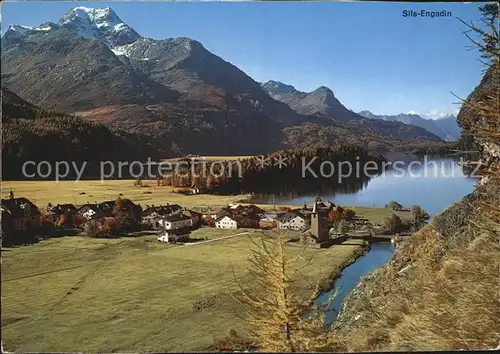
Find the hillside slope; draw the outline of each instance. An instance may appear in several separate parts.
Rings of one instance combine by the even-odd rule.
[[[113,131],[103,125],[86,121],[80,118],[44,110],[25,101],[7,89],[2,88],[2,175],[3,179],[22,178],[22,165],[27,161],[45,161],[52,162],[59,161],[76,162],[81,163],[85,161],[89,163],[88,172],[98,176],[97,167],[101,161],[121,161],[144,160],[148,157],[156,158],[164,156],[165,152],[157,150],[150,138],[139,135]]]
[[[34,119],[44,115],[46,111],[43,110],[38,107],[27,102],[11,91],[4,87],[1,88],[2,108],[2,118],[14,118]]]

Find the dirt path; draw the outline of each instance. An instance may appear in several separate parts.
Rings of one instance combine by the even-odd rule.
[[[230,238],[247,234],[249,234],[249,232],[243,232],[236,234],[222,237],[214,239],[212,239],[204,241],[190,243],[186,243],[181,246],[180,247],[197,245],[207,243],[216,241]]]

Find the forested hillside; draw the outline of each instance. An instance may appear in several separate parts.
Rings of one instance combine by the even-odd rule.
[[[150,139],[142,136],[113,131],[101,124],[89,122],[80,118],[44,110],[25,101],[6,89],[2,88],[2,166],[3,178],[17,178],[21,177],[23,163],[27,161],[45,161],[52,162],[59,161],[76,162],[80,163],[85,161],[89,163],[88,173],[97,168],[100,161],[140,160],[145,159],[149,156],[156,157],[162,156],[164,153],[155,149]],[[93,171],[98,176],[97,169]]]

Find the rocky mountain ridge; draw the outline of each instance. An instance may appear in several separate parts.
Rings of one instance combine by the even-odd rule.
[[[376,115],[368,111],[363,111],[356,113],[346,108],[335,96],[332,90],[324,86],[321,86],[310,92],[303,92],[298,90],[293,86],[277,81],[272,80],[261,84],[264,89],[271,97],[288,105],[301,114],[319,114],[350,122],[361,121],[365,118],[394,122],[399,122],[420,127],[444,140],[451,141],[457,140],[460,134],[460,129],[454,116],[444,117],[440,120],[425,119],[418,115],[414,114],[384,115]]]
[[[441,141],[438,137],[418,127],[409,127],[403,124],[362,118],[341,105],[328,88],[320,88],[306,101],[310,107],[300,113],[291,108],[288,103],[274,99],[255,81],[237,67],[208,51],[197,41],[184,37],[160,40],[143,37],[125,23],[108,7],[96,9],[77,7],[72,9],[56,23],[46,23],[34,28],[11,25],[2,38],[2,84],[26,100],[44,108],[81,116],[89,120],[102,123],[114,129],[153,136],[171,154],[195,153],[214,154],[252,154],[273,151],[290,146],[284,128],[307,124],[317,124],[334,130],[347,124],[346,129],[353,138],[369,132],[384,138],[414,141]],[[326,109],[318,111],[313,109],[314,102],[323,102]]]
[[[308,93],[296,90],[293,86],[276,81],[271,80],[261,85],[263,89],[273,98],[288,105],[298,113],[307,115],[318,114],[329,116],[339,120],[347,121],[357,119],[362,119],[357,114],[344,107],[335,96],[332,90],[324,86],[320,86],[315,90]]]
[[[418,114],[404,113],[396,115],[376,115],[369,111],[365,110],[357,113],[364,117],[374,119],[379,119],[387,121],[396,121],[421,127],[447,141],[455,141],[460,137],[461,129],[457,122],[457,117],[453,115],[447,116],[437,119],[424,118]]]

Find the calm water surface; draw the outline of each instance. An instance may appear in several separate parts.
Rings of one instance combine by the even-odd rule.
[[[335,281],[333,289],[327,292],[321,293],[315,300],[316,305],[328,304],[325,311],[325,320],[327,324],[331,324],[338,316],[342,303],[345,298],[357,285],[362,277],[368,274],[377,268],[383,265],[391,259],[394,253],[394,247],[391,243],[385,242],[380,243],[375,243],[371,245],[371,250],[365,255],[357,259],[357,261],[343,270],[340,277]],[[333,297],[336,291],[337,295]]]
[[[321,196],[340,205],[350,205],[382,207],[391,200],[396,200],[404,206],[409,207],[414,204],[418,204],[432,215],[438,214],[453,203],[458,201],[473,190],[476,179],[467,177],[456,162],[452,160],[436,160],[434,164],[430,163],[422,166],[406,167],[404,171],[392,169],[379,176],[372,179],[362,188],[358,191],[353,193],[335,193]],[[360,279],[386,263],[391,259],[394,253],[394,246],[390,243],[374,243],[367,254],[359,258],[356,262],[344,269],[340,276],[334,283],[333,289],[320,295],[316,300],[317,305],[328,304],[325,313],[326,322],[330,324],[337,318],[346,295],[350,293],[357,285]],[[276,196],[276,203],[284,202],[301,205],[305,202],[309,203],[316,195],[310,194],[289,199]],[[329,300],[336,291],[337,293],[333,300]]]
[[[346,186],[343,191],[333,191],[321,194],[322,199],[327,199],[339,205],[382,207],[393,199],[408,208],[415,204],[419,205],[432,215],[437,214],[453,203],[459,200],[465,195],[472,192],[476,179],[466,176],[456,161],[449,159],[429,161],[426,165],[405,165],[403,170],[400,165],[395,169],[390,169],[379,176],[373,178],[366,183],[350,188]],[[261,196],[269,202],[273,202],[277,204],[292,204],[301,205],[305,202],[309,204],[317,195],[316,191],[311,193],[297,194],[292,193]]]

